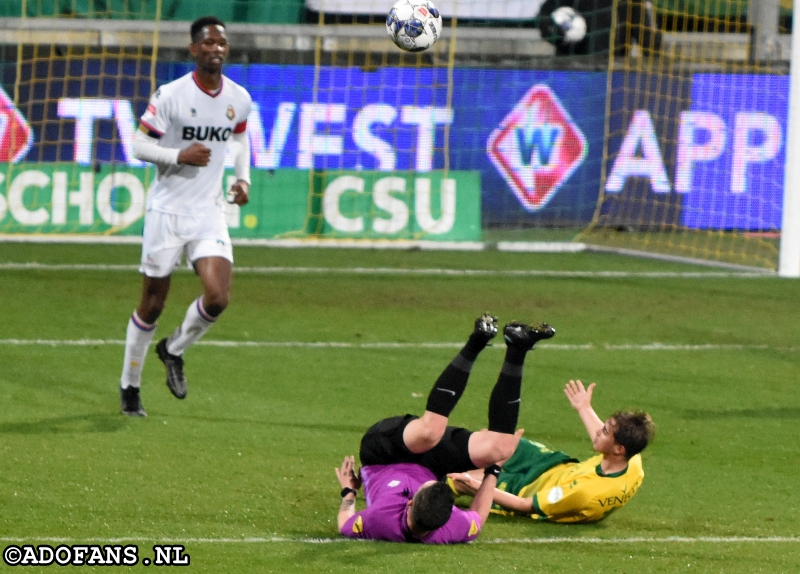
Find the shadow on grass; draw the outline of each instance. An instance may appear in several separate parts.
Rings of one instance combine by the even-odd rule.
[[[689,409],[683,410],[683,418],[690,420],[727,419],[742,418],[765,419],[800,419],[800,407],[772,407],[768,408],[748,409],[726,409],[722,410],[710,409]]]
[[[0,434],[15,434],[32,435],[84,433],[110,433],[119,431],[126,426],[126,419],[118,414],[94,414],[77,415],[66,417],[58,417],[33,421],[0,423]]]

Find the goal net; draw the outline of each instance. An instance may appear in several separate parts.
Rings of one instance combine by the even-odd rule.
[[[599,201],[592,223],[580,238],[590,243],[625,250],[774,269],[777,265],[781,218],[788,107],[789,36],[778,36],[778,0],[773,1],[772,24],[756,22],[756,14],[747,15],[747,0],[661,0],[650,13],[648,5],[639,11],[631,1],[618,4],[617,55],[610,61],[605,166]],[[762,46],[757,31],[766,36]]]

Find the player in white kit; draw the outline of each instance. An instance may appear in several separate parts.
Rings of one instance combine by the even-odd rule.
[[[222,66],[229,50],[224,25],[218,18],[207,16],[192,23],[190,51],[196,63],[195,71],[159,88],[152,97],[134,138],[134,156],[157,166],[157,176],[150,190],[146,206],[140,271],[143,275],[143,291],[139,305],[128,322],[120,393],[122,414],[146,417],[139,394],[142,366],[170,287],[170,277],[184,255],[202,281],[203,294],[189,305],[184,320],[170,336],[161,340],[155,348],[166,368],[166,383],[173,395],[180,399],[186,397],[186,380],[183,373],[183,352],[204,335],[228,304],[233,259],[231,243],[224,215],[222,185],[226,149],[230,149],[235,162],[236,181],[228,194],[228,200],[241,206],[248,202],[250,181],[250,150],[245,126],[251,107],[251,98],[245,89],[222,75]]]

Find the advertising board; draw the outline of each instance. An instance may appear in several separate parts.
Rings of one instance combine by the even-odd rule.
[[[373,69],[267,65],[230,65],[225,74],[248,89],[253,97],[253,108],[248,122],[253,168],[270,170],[369,171],[424,174],[433,170],[480,173],[482,224],[551,223],[582,224],[591,220],[600,178],[605,100],[605,74],[524,70],[380,68]],[[143,167],[132,155],[130,139],[150,93],[146,62],[87,62],[78,71],[72,61],[53,71],[38,65],[23,66],[19,106],[35,134],[35,141],[24,160],[31,162],[75,162],[80,166],[115,164]],[[157,83],[162,84],[192,70],[190,63],[164,63],[157,65]],[[52,99],[39,102],[46,92]]]
[[[401,176],[368,171],[311,174],[307,171],[292,169],[254,170],[251,175],[254,192],[246,207],[224,204],[231,236],[241,238],[303,237],[309,235],[344,238],[445,240],[450,241],[472,241],[480,239],[480,189],[478,173],[452,171],[445,175],[439,171]],[[154,174],[154,169],[106,165],[75,168],[74,164],[47,163],[43,164],[0,164],[0,213],[0,228],[6,233],[97,233],[127,235],[141,235],[147,188]],[[225,183],[227,188],[235,182],[235,175],[228,174]]]
[[[609,151],[610,158],[605,191],[610,200],[603,203],[603,215],[614,225],[638,227],[656,221],[690,229],[772,231],[780,229],[788,113],[789,76],[717,74],[693,74],[663,82],[658,77],[639,74],[618,75],[614,76],[611,104]],[[640,95],[636,101],[631,96],[632,92]],[[634,87],[648,86],[644,91]]]

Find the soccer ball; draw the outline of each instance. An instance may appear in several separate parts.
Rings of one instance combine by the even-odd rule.
[[[411,52],[419,52],[430,48],[439,38],[442,28],[442,20],[440,12],[430,0],[399,0],[394,5],[387,16],[386,25],[387,32],[391,39],[399,48]]]
[[[587,23],[583,16],[572,7],[563,6],[551,12],[550,19],[552,23],[549,30],[542,32],[549,36],[548,40],[565,45],[576,44],[580,42],[585,38],[587,31]]]

